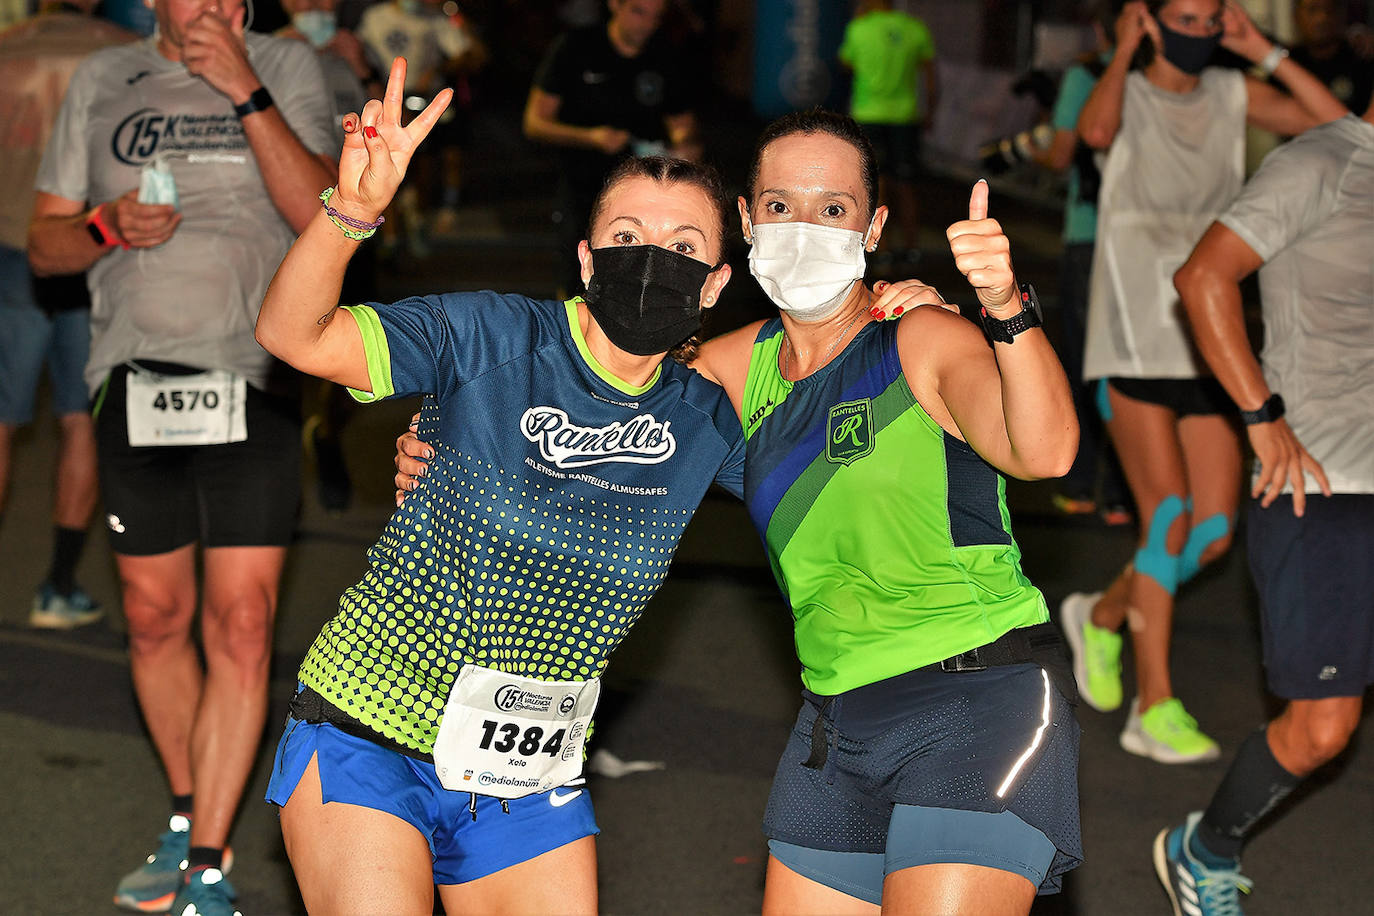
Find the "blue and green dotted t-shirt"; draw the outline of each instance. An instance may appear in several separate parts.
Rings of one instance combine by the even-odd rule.
[[[369,569],[340,598],[338,614],[323,628],[300,667],[300,680],[341,711],[397,743],[429,754],[453,680],[464,663],[473,663],[538,679],[581,680],[597,677],[664,577],[680,536],[693,511],[713,481],[740,496],[744,455],[740,423],[721,389],[669,360],[642,389],[626,386],[597,363],[580,334],[575,304],[484,292],[441,295],[350,309],[363,334],[373,392],[359,400],[425,393],[418,435],[436,452],[427,472],[368,553]]]

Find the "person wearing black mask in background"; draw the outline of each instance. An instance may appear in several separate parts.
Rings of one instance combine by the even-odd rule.
[[[1098,402],[1139,511],[1139,550],[1103,594],[1070,594],[1062,608],[1063,625],[1075,656],[1075,672],[1086,703],[1104,712],[1116,709],[1123,701],[1120,674],[1121,629],[1130,617],[1138,690],[1119,740],[1125,750],[1166,764],[1214,760],[1220,751],[1173,694],[1168,661],[1175,589],[1229,547],[1239,499],[1241,458],[1234,406],[1200,358],[1190,337],[1170,278],[1214,219],[1242,188],[1246,123],[1289,135],[1343,116],[1347,110],[1314,78],[1259,32],[1234,0],[1155,0],[1126,3],[1116,25],[1118,52],[1092,91],[1077,125],[1086,144],[1109,151],[1102,167],[1097,239],[1090,293],[1084,377],[1099,380]],[[1206,66],[1219,45],[1281,80],[1291,94],[1234,70]]]

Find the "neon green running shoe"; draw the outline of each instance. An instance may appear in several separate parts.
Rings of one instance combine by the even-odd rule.
[[[1154,704],[1142,714],[1138,709],[1139,699],[1133,700],[1129,717],[1120,737],[1120,745],[1128,752],[1153,759],[1158,762],[1170,764],[1204,762],[1215,760],[1221,752],[1217,743],[1200,731],[1194,718],[1186,712],[1180,700],[1174,697],[1169,697]]]
[[[1074,675],[1081,698],[1091,707],[1102,712],[1109,712],[1119,708],[1123,700],[1121,677],[1121,657],[1123,638],[1119,633],[1092,625],[1090,613],[1102,594],[1072,593],[1062,602],[1060,612],[1061,625],[1073,655]]]

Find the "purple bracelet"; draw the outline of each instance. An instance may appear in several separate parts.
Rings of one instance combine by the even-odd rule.
[[[336,188],[330,187],[321,193],[319,197],[327,214],[333,219],[338,221],[353,229],[361,231],[376,230],[385,220],[384,216],[380,216],[373,222],[364,221],[348,216],[329,206],[329,201],[335,192]]]

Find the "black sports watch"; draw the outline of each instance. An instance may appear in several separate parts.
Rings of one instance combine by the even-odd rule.
[[[989,314],[985,307],[980,311],[984,332],[990,344],[995,342],[1012,343],[1017,334],[1043,325],[1043,316],[1040,303],[1032,285],[1028,283],[1018,283],[1022,310],[1008,319],[999,319]]]
[[[1240,410],[1241,417],[1245,426],[1276,421],[1285,415],[1285,404],[1280,394],[1274,393],[1257,409],[1253,411]]]
[[[254,91],[246,101],[234,106],[234,112],[237,118],[241,119],[250,114],[271,108],[275,104],[273,98],[265,87],[261,87]]]

